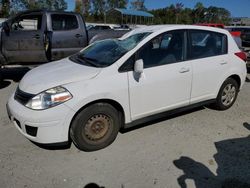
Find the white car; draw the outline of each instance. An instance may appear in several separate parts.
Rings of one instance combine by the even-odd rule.
[[[136,29],[128,33],[119,39],[109,39],[94,43],[71,57],[44,65],[34,69],[27,73],[21,81],[15,93],[12,94],[7,104],[7,109],[10,117],[19,131],[26,137],[35,142],[45,144],[67,142],[72,140],[79,149],[87,151],[92,151],[104,148],[114,141],[120,129],[132,126],[166,114],[171,110],[178,109],[178,110],[211,103],[219,110],[226,110],[233,105],[246,79],[246,71],[245,54],[240,51],[229,32],[221,29],[201,26],[166,25],[164,26],[152,26]],[[206,41],[205,45],[199,45],[201,41]]]

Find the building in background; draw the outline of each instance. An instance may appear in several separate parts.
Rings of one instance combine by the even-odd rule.
[[[236,18],[232,18],[232,20],[230,24],[230,25],[237,26],[250,26],[250,18],[246,17],[234,17]]]

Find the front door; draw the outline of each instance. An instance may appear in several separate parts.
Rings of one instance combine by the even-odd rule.
[[[47,62],[47,58],[46,58],[44,38],[45,23],[43,23],[43,19],[44,19],[42,14],[37,13],[35,14],[27,14],[21,15],[12,20],[9,24],[10,28],[10,33],[2,32],[3,55],[7,58],[8,63],[32,63],[30,64]]]
[[[175,108],[184,106],[189,104],[190,99],[192,75],[192,68],[189,62],[185,61],[186,47],[186,32],[182,30],[176,30],[158,36],[149,42],[140,49],[136,55],[136,59],[142,59],[144,62],[144,72],[139,77],[133,72],[128,72],[129,82],[129,90],[131,113],[132,120],[134,120]]]

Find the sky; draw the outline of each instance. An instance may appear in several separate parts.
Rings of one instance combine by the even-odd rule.
[[[145,2],[146,8],[150,10],[151,9],[164,8],[169,5],[178,3],[180,2],[184,4],[184,7],[193,8],[197,2],[202,2],[205,7],[214,6],[225,8],[231,12],[232,17],[250,17],[250,0],[145,0]],[[68,10],[73,10],[74,8],[74,0],[66,0],[68,3]]]

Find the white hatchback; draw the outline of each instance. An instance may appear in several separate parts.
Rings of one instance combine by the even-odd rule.
[[[175,109],[184,109],[199,105],[211,103],[219,110],[225,110],[231,107],[235,101],[238,93],[245,81],[246,75],[246,55],[240,51],[229,32],[222,29],[200,26],[166,25],[164,26],[151,26],[134,30],[119,39],[109,39],[94,43],[71,57],[44,65],[34,69],[27,73],[21,81],[16,91],[10,98],[7,104],[9,116],[19,131],[27,138],[38,143],[46,144],[67,142],[71,139],[80,150],[93,151],[106,147],[114,141],[120,129],[132,126],[166,114]]]

